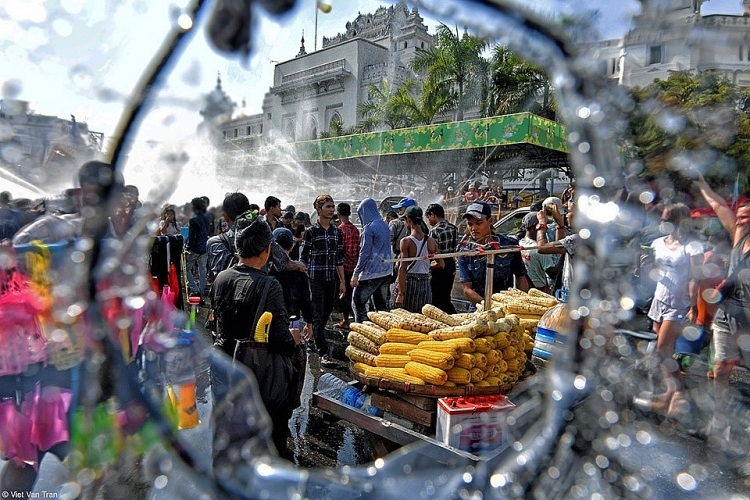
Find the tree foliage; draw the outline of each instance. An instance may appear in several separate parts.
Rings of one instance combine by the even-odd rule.
[[[550,96],[551,92],[549,80],[545,74],[536,67],[524,61],[503,46],[498,45],[493,48],[492,55],[489,65],[489,86],[486,99],[483,104],[484,114],[488,116],[500,115],[528,111],[551,119],[555,118],[555,105]]]
[[[693,158],[727,158],[731,166],[736,166],[742,177],[747,179],[750,163],[750,90],[733,84],[724,74],[713,71],[698,72],[686,71],[673,71],[666,80],[658,79],[646,87],[630,90],[636,105],[630,119],[630,140],[626,146],[630,155],[641,159],[645,166],[645,175],[661,175],[674,168],[674,157],[685,154]],[[734,176],[734,172],[722,171],[710,165],[703,165],[706,175],[720,177],[725,181]]]
[[[446,24],[441,24],[436,28],[435,44],[427,50],[419,49],[411,63],[412,69],[419,74],[426,74],[424,86],[438,96],[445,107],[454,111],[454,120],[463,120],[464,109],[479,102],[485,76],[486,62],[481,54],[487,46],[487,42],[464,31],[463,35],[459,34],[457,27],[455,33]]]

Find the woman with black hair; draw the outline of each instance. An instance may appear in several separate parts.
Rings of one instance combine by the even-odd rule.
[[[219,273],[214,283],[212,296],[217,324],[217,336],[222,340],[221,349],[231,357],[234,353],[237,341],[254,339],[257,312],[259,308],[273,314],[267,336],[267,348],[273,361],[271,369],[255,375],[264,405],[273,423],[272,439],[281,456],[287,456],[287,439],[290,435],[288,422],[293,409],[291,402],[294,389],[292,385],[293,368],[292,357],[299,340],[299,334],[293,335],[289,328],[289,319],[285,307],[282,287],[276,279],[268,275],[264,268],[269,258],[272,235],[270,227],[263,218],[258,218],[258,211],[249,211],[239,216],[235,222],[237,230],[236,245],[240,263]],[[212,377],[215,405],[223,400],[227,390],[227,381]],[[268,283],[268,288],[265,304],[261,304],[263,292]]]

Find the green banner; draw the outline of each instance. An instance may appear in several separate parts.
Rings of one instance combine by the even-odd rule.
[[[291,159],[298,161],[328,161],[369,156],[403,154],[449,150],[471,149],[525,143],[564,153],[568,153],[566,128],[559,123],[530,113],[520,113],[510,115],[377,132],[292,143],[286,147],[272,146],[248,151],[253,157],[252,164],[267,164],[287,162]]]

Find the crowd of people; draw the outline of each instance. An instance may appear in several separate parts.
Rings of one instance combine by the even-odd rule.
[[[368,311],[400,308],[419,313],[427,303],[454,314],[453,287],[456,277],[471,311],[485,298],[488,251],[521,244],[522,251],[493,254],[492,291],[536,288],[564,299],[572,284],[577,235],[572,229],[576,198],[572,184],[560,198],[550,197],[532,207],[516,235],[497,234],[493,229],[495,204],[514,203],[496,188],[474,185],[464,194],[463,233],[446,219],[446,204],[432,203],[422,208],[414,197],[406,196],[382,214],[375,199],[366,198],[355,207],[322,193],[310,203],[316,219],[270,195],[259,206],[237,191],[227,194],[219,207],[211,207],[207,197],[197,197],[181,208],[165,204],[157,221],[141,213],[137,187],[120,185],[119,202],[104,222],[106,237],[120,237],[133,230],[161,237],[184,234],[187,291],[209,308],[215,348],[234,358],[258,332],[261,311],[272,313],[266,327],[264,348],[273,355],[273,370],[256,374],[263,401],[273,422],[273,442],[282,456],[289,456],[289,417],[299,401],[300,358],[306,359],[305,349],[315,353],[324,368],[337,365],[325,334],[335,308],[342,318],[334,327],[348,330],[351,321],[364,322]],[[652,284],[643,309],[652,322],[665,391],[652,397],[648,408],[677,419],[691,411],[681,378],[684,356],[696,355],[713,338],[710,376],[724,392],[733,365],[748,365],[747,350],[740,339],[747,334],[750,281],[747,271],[750,249],[750,201],[733,208],[698,175],[694,186],[721,223],[726,238],[715,232],[708,238],[700,238],[687,203],[671,200],[637,205],[644,213],[635,247],[643,257],[636,262],[634,275]],[[55,211],[31,218],[13,207],[9,192],[0,193],[0,239],[16,246],[74,240],[83,236],[88,219],[82,214],[101,199],[94,179],[102,165],[96,162],[80,170],[80,187],[69,189]],[[225,399],[232,381],[217,370],[210,381],[215,405]],[[695,340],[692,330],[700,332],[699,342],[686,342],[694,350],[684,353],[685,337]],[[360,223],[359,228],[350,221],[355,211]]]

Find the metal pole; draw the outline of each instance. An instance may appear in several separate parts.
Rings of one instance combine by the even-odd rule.
[[[316,0],[315,7],[315,19],[314,40],[314,51],[317,51],[317,35],[318,15],[318,9],[319,11],[318,5]]]
[[[484,309],[487,310],[491,308],[492,300],[493,288],[494,270],[495,254],[490,254],[486,256],[486,269],[484,303],[485,305]]]

